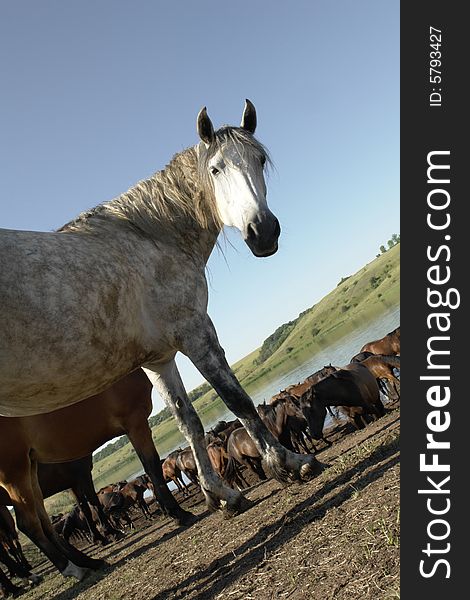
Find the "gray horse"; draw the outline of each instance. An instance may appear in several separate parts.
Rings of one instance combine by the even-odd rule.
[[[174,360],[178,350],[188,357],[247,429],[273,475],[282,482],[310,478],[321,470],[313,456],[298,455],[284,449],[265,428],[254,406],[229,367],[212,322],[207,313],[208,292],[204,268],[224,224],[238,229],[255,257],[267,257],[278,251],[279,223],[267,206],[264,167],[270,161],[266,150],[254,137],[257,117],[254,105],[247,99],[240,127],[225,126],[215,131],[204,107],[196,118],[200,143],[175,155],[167,167],[120,196],[83,213],[56,232],[35,232],[0,230],[0,298],[2,313],[0,324],[0,415],[21,416],[56,410],[98,393],[141,365],[171,410],[194,452],[203,491],[210,509],[224,508],[230,513],[240,512],[250,504],[239,492],[225,486],[213,471],[204,446],[204,432],[199,418],[189,401]]]

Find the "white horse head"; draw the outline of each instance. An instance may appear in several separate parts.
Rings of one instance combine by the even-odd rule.
[[[215,132],[205,107],[199,112],[197,120],[197,129],[202,142],[201,148],[203,175],[208,178],[214,191],[215,200],[220,219],[224,225],[236,227],[241,233],[247,245],[255,256],[264,257],[274,254],[278,248],[278,238],[280,234],[280,226],[278,220],[268,208],[266,197],[266,186],[264,176],[264,166],[269,159],[265,149],[253,136],[257,123],[255,106],[247,99],[240,127],[223,127]]]

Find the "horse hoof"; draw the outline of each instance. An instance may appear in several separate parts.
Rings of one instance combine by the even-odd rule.
[[[11,588],[5,590],[6,592],[5,596],[3,597],[6,597],[11,594],[14,598],[18,597],[23,594],[25,590],[24,589],[19,587],[12,584]]]
[[[176,520],[177,524],[180,526],[187,527],[191,526],[199,520],[198,516],[197,516],[190,512],[185,511],[185,515],[180,515]]]
[[[80,581],[81,581],[91,574],[91,570],[84,567],[80,567],[76,565],[69,560],[68,563],[64,570],[61,572],[64,577],[73,577]]]
[[[322,473],[326,469],[328,465],[322,463],[312,456],[313,461],[311,461],[302,465],[299,472],[300,480],[304,482],[312,479],[316,477]]]
[[[238,515],[253,507],[254,503],[243,495],[240,495],[232,505],[227,503],[223,510],[224,518],[228,519]]]
[[[102,559],[89,559],[88,563],[87,568],[91,570],[101,570],[106,568],[110,566],[110,565],[106,560]]]
[[[286,450],[284,455],[276,458],[269,457],[265,460],[266,466],[269,471],[276,480],[285,486],[295,482],[305,482],[310,480],[317,476],[323,471],[324,467],[313,455],[301,455],[287,451]]]
[[[28,579],[30,582],[32,586],[34,586],[38,585],[42,582],[43,578],[41,575],[38,575],[34,573],[31,573],[28,577]]]
[[[115,530],[108,535],[111,535],[114,539],[116,541],[120,540],[124,538],[125,538],[126,534],[125,531],[117,530]]]
[[[97,545],[105,546],[110,544],[111,543],[109,539],[105,538],[101,538],[103,539],[95,540],[94,539],[94,543]]]

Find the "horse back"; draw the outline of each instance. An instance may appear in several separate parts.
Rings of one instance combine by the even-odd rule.
[[[234,430],[230,435],[227,442],[227,450],[228,454],[238,460],[245,456],[254,458],[258,458],[260,455],[255,444],[244,427],[241,427]]]
[[[318,398],[325,401],[325,403],[340,404],[350,405],[357,401],[362,402],[375,402],[379,394],[378,387],[375,378],[362,363],[350,363],[315,384],[315,393]]]

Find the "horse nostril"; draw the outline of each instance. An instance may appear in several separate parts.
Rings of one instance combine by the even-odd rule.
[[[252,239],[256,238],[258,234],[256,226],[254,223],[250,222],[247,226],[247,237],[248,239]]]

